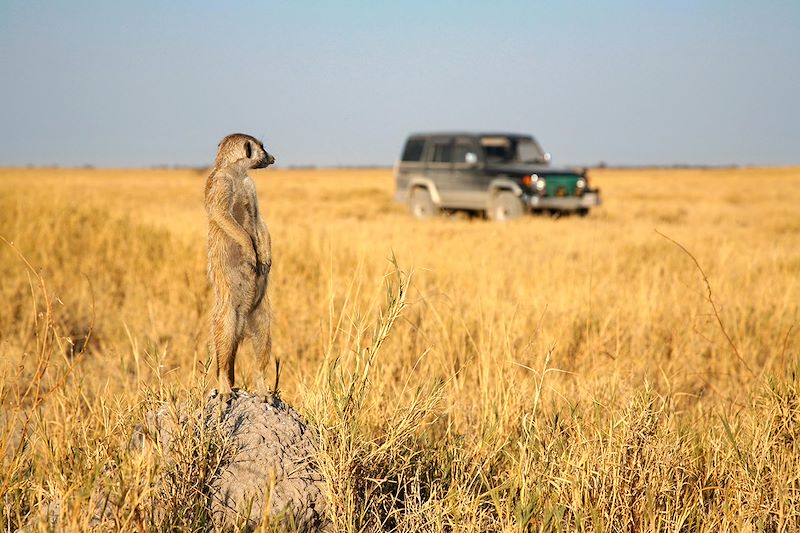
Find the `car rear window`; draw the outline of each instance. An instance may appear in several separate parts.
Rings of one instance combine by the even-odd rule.
[[[420,161],[422,157],[424,145],[424,139],[409,139],[406,144],[402,156],[402,161]]]

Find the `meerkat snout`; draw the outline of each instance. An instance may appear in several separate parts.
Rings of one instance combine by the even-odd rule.
[[[252,155],[253,162],[251,166],[254,169],[265,168],[275,162],[275,157],[268,153],[261,146],[260,153]]]

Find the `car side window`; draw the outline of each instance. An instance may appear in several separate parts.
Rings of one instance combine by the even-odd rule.
[[[407,162],[417,162],[422,160],[423,151],[425,143],[424,139],[409,139],[407,142],[401,158],[402,161]]]
[[[459,164],[470,163],[467,159],[467,154],[472,153],[474,158],[477,150],[473,143],[466,139],[462,140],[460,139],[456,141],[453,153],[453,162]]]
[[[453,145],[451,141],[435,141],[433,145],[431,160],[431,162],[440,163],[448,163],[452,162],[453,149]]]

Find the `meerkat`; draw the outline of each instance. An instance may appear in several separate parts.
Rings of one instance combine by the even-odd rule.
[[[225,136],[219,144],[214,166],[206,181],[205,192],[205,205],[208,217],[208,274],[215,298],[211,323],[211,340],[220,395],[229,396],[234,385],[234,370],[237,351],[242,340],[246,337],[251,338],[260,369],[258,387],[262,389],[271,356],[271,312],[268,291],[268,281],[271,268],[271,242],[269,233],[259,211],[255,182],[246,174],[249,169],[265,168],[276,161],[259,140],[243,133]]]

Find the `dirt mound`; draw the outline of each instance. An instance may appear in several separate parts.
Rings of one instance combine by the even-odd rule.
[[[235,390],[226,403],[214,391],[205,405],[203,429],[218,440],[221,449],[214,473],[206,479],[203,489],[208,498],[209,515],[215,527],[244,526],[248,530],[255,529],[267,515],[271,523],[302,531],[320,531],[326,524],[324,482],[315,464],[316,451],[314,434],[299,414],[276,395],[266,397]],[[158,439],[167,461],[175,457],[182,429],[192,425],[188,413],[176,413],[165,407],[148,414],[145,426],[134,437],[133,446],[140,448],[146,445],[148,438]]]

